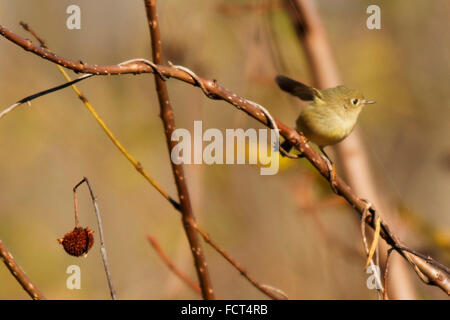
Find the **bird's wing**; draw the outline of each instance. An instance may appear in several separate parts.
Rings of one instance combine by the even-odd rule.
[[[286,76],[279,75],[274,79],[278,85],[282,90],[300,98],[301,100],[308,101],[312,101],[316,97],[321,98],[321,94],[318,90],[314,88],[301,83]]]

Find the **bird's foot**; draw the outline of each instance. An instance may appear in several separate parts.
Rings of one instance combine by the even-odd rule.
[[[290,153],[290,151],[293,147],[292,143],[288,140],[286,140],[280,145],[279,149],[280,153],[283,157],[287,157],[292,159],[296,159],[304,157],[304,155],[300,153],[301,154],[296,154]]]

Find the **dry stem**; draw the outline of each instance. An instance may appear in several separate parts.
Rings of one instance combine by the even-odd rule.
[[[103,227],[100,213],[97,202],[97,199],[90,184],[88,178],[84,177],[79,183],[77,183],[73,189],[74,197],[74,202],[76,218],[76,227],[78,224],[78,216],[77,207],[78,207],[76,199],[76,192],[78,188],[81,184],[86,183],[88,187],[93,205],[94,206],[94,210],[97,220],[99,232],[100,242],[100,247],[101,255],[108,283],[110,293],[112,300],[116,300],[115,292],[110,271],[106,252],[106,248],[104,242]]]

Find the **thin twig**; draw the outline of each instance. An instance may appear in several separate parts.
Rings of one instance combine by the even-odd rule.
[[[8,113],[12,111],[17,107],[24,103],[28,103],[33,100],[37,98],[48,94],[65,88],[70,86],[78,82],[89,78],[93,76],[92,74],[86,74],[74,80],[57,86],[28,96],[20,100],[8,107],[0,113],[0,119]]]
[[[391,247],[389,250],[388,248],[385,265],[385,270],[383,278],[384,278],[384,283],[383,288],[384,286],[383,295],[383,299],[385,300],[389,300],[389,298],[387,288],[387,282],[389,270],[389,263],[391,256],[391,255],[394,250]]]
[[[204,299],[214,299],[214,294],[212,284],[202,246],[195,228],[195,217],[192,208],[185,176],[183,166],[170,161],[180,201],[182,216],[183,226],[185,230],[193,256],[195,267]],[[169,156],[177,143],[171,139],[173,133],[176,128],[173,109],[172,109],[167,88],[164,80],[155,73],[155,81],[156,89],[160,106],[160,113],[164,126],[169,154]],[[144,0],[151,38],[153,62],[160,65],[163,61],[162,43],[156,7],[156,0]]]
[[[104,242],[103,229],[101,217],[97,202],[97,199],[95,195],[87,177],[83,177],[83,178],[73,189],[74,195],[76,192],[78,187],[85,182],[87,184],[90,194],[94,208],[95,214],[97,218],[98,227],[99,231],[100,243],[100,249],[104,267],[108,283],[110,293],[112,300],[115,300],[116,298],[114,287],[112,281],[109,265],[107,258],[106,250]],[[73,198],[76,200],[76,197]]]
[[[160,245],[156,238],[150,235],[146,235],[149,242],[154,249],[163,261],[175,275],[192,289],[192,290],[201,295],[201,290],[199,285],[192,280],[180,270],[175,265],[163,250]]]
[[[253,286],[272,299],[279,300],[281,295],[282,299],[287,299],[287,295],[282,291],[271,286],[261,284],[251,277],[245,269],[237,262],[225,251],[214,242],[206,232],[197,225],[195,227],[196,229],[207,243],[209,244],[219,253],[231,264],[240,272],[242,276],[246,278]],[[276,292],[277,294],[272,293]]]
[[[22,269],[16,262],[11,254],[0,239],[0,256],[8,269],[20,284],[23,288],[30,296],[34,300],[46,300],[45,296],[40,292],[28,277]]]
[[[406,252],[411,253],[411,254],[420,258],[426,262],[437,266],[448,274],[450,274],[450,268],[446,266],[434,259],[430,256],[423,254],[412,249],[407,247],[401,246],[400,245],[399,249]]]

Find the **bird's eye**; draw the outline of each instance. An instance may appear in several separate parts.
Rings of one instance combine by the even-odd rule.
[[[357,99],[353,99],[352,98],[351,103],[356,106],[359,102],[359,100]]]

